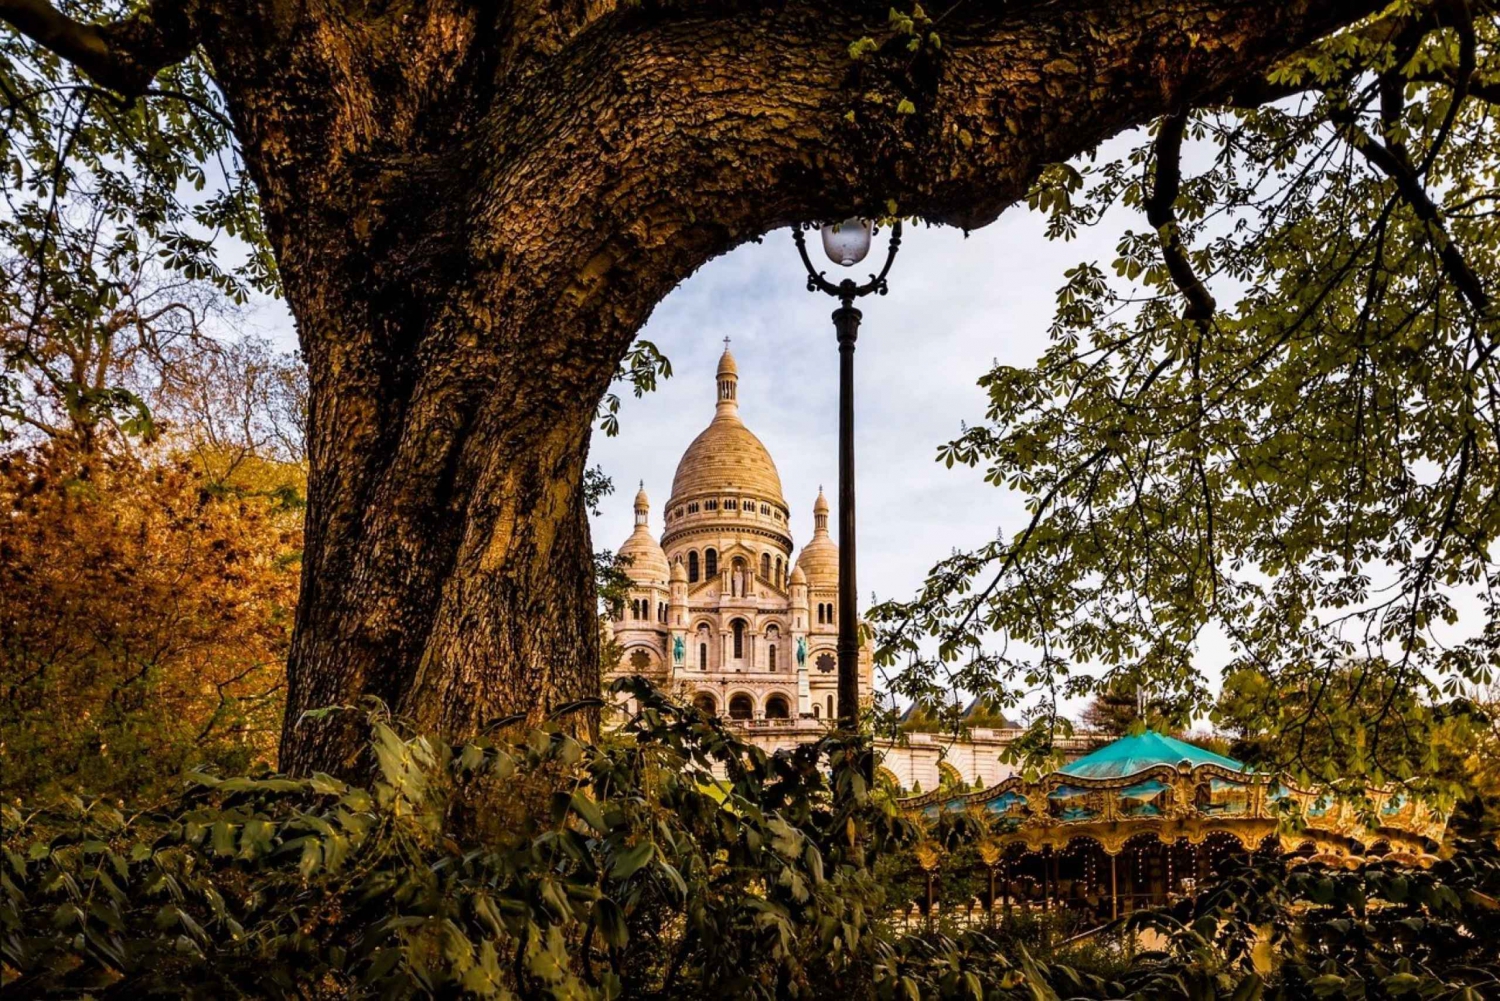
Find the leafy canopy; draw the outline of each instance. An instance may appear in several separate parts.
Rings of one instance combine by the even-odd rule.
[[[986,418],[938,450],[946,465],[984,466],[989,483],[1025,495],[1030,520],[997,540],[937,563],[915,598],[879,605],[880,657],[900,693],[929,699],[955,686],[1011,702],[1040,693],[1042,727],[1064,726],[1055,713],[1061,700],[1112,684],[1186,696],[1188,710],[1214,710],[1204,667],[1261,673],[1275,687],[1308,691],[1313,713],[1261,719],[1278,736],[1323,719],[1364,734],[1358,753],[1326,765],[1275,759],[1296,741],[1269,740],[1270,765],[1295,764],[1321,778],[1406,778],[1430,763],[1391,700],[1336,700],[1325,680],[1357,660],[1384,678],[1378,690],[1449,700],[1494,676],[1499,635],[1492,544],[1500,527],[1500,370],[1494,297],[1500,253],[1496,181],[1500,155],[1493,113],[1500,96],[1500,38],[1491,4],[1394,4],[1378,17],[1318,44],[1207,107],[1170,115],[1125,156],[1053,165],[1028,198],[1058,240],[1143,212],[1148,226],[1123,229],[1112,262],[1081,261],[1058,291],[1051,346],[1030,368],[994,367],[979,380],[990,396]],[[1231,663],[1203,665],[1199,653],[1210,634],[1228,639]]]

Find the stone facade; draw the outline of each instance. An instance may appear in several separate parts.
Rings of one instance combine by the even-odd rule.
[[[813,506],[813,534],[795,558],[790,514],[776,467],[767,449],[739,418],[737,364],[727,348],[717,365],[714,418],[686,449],[677,467],[659,540],[651,531],[649,502],[643,482],[634,502],[635,528],[618,552],[632,561],[626,571],[633,584],[622,612],[609,626],[623,653],[611,676],[638,674],[745,729],[748,740],[771,752],[815,739],[832,723],[837,701],[838,548],[828,531],[829,505],[821,490]],[[974,727],[961,743],[947,735],[913,732],[880,747],[886,777],[905,789],[934,789],[943,781],[990,785],[1013,774],[998,758],[1017,731]],[[873,690],[872,650],[862,644],[859,656],[861,697],[868,702]]]
[[[612,623],[614,639],[625,651],[616,673],[642,674],[709,710],[746,724],[768,724],[813,738],[836,708],[836,670],[838,553],[828,530],[829,506],[821,491],[813,507],[814,534],[794,561],[790,511],[770,452],[739,418],[736,362],[727,349],[718,364],[714,418],[689,446],[679,463],[665,511],[665,530],[658,541],[650,531],[650,505],[643,485],[635,500],[635,530],[619,550],[632,561],[627,571],[634,585],[621,615]],[[872,684],[871,652],[867,646],[860,651],[861,695],[868,700]]]

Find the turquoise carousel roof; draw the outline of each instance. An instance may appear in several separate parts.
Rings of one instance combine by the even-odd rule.
[[[1193,767],[1205,764],[1215,764],[1234,771],[1246,771],[1246,766],[1240,762],[1151,730],[1124,736],[1058,770],[1062,774],[1078,778],[1097,779],[1122,778],[1162,765],[1175,767],[1185,760]]]

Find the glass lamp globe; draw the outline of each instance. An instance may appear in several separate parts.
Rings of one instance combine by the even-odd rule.
[[[855,217],[822,226],[821,234],[824,251],[831,261],[845,267],[853,266],[865,258],[871,247],[873,228],[873,221]]]

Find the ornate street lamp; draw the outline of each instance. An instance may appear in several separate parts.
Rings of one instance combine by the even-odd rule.
[[[834,284],[813,266],[806,247],[804,225],[793,225],[793,238],[807,272],[807,289],[835,296],[841,304],[832,314],[840,353],[840,398],[838,519],[839,529],[838,667],[838,727],[850,733],[857,732],[859,708],[855,512],[854,421],[853,398],[853,359],[861,313],[853,304],[855,299],[873,293],[884,295],[888,291],[886,278],[900,245],[901,224],[898,220],[892,227],[884,266],[861,285],[848,277]],[[832,262],[850,268],[868,255],[875,227],[869,219],[853,218],[820,227],[823,249]],[[866,770],[873,772],[873,756]]]

